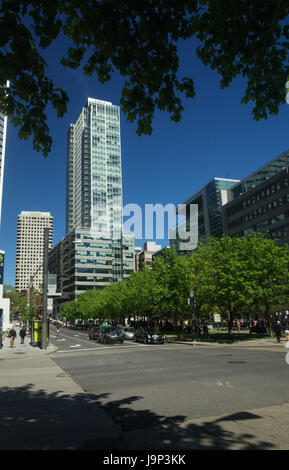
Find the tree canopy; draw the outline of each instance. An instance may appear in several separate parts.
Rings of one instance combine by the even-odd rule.
[[[251,312],[260,315],[264,314],[272,329],[272,320],[271,315],[276,304],[287,311],[289,299],[289,253],[287,245],[280,247],[275,240],[270,239],[267,234],[253,233],[247,237],[235,238],[223,236],[219,239],[211,237],[206,244],[200,244],[196,251],[186,256],[178,256],[174,249],[167,249],[153,261],[152,267],[131,274],[129,278],[118,283],[107,285],[104,289],[87,291],[79,296],[78,300],[65,304],[61,312],[64,317],[71,319],[105,319],[123,322],[125,318],[138,317],[149,321],[162,320],[170,320],[176,328],[185,321],[197,320],[214,312],[220,312],[224,320],[228,322],[228,329],[231,334],[233,321],[240,317],[247,318]],[[195,312],[191,312],[188,302],[192,290],[194,293]]]
[[[195,94],[194,82],[191,76],[180,77],[179,66],[178,41],[195,38],[192,54],[199,57],[203,63],[218,71],[221,78],[221,87],[229,86],[232,80],[240,74],[246,80],[246,89],[242,103],[254,102],[253,117],[258,120],[278,113],[281,104],[285,102],[285,85],[288,77],[289,31],[288,20],[289,6],[286,0],[234,0],[124,0],[2,0],[0,8],[0,111],[5,113],[19,130],[20,139],[32,136],[34,148],[46,156],[51,150],[52,141],[46,119],[47,106],[52,106],[60,118],[65,114],[69,99],[65,91],[55,86],[49,75],[44,57],[44,50],[64,35],[71,44],[61,61],[62,65],[75,69],[80,67],[84,74],[95,76],[99,82],[104,83],[110,80],[114,71],[118,71],[125,79],[120,104],[129,121],[138,121],[137,134],[151,134],[153,117],[156,110],[167,111],[173,121],[180,121],[183,109],[182,96],[193,98]]]

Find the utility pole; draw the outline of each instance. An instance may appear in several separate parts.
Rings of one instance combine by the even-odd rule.
[[[49,236],[49,228],[44,228],[44,247],[43,270],[43,285],[42,308],[42,335],[41,348],[46,350],[47,346],[47,333],[48,329],[47,322],[47,304],[48,282],[48,258]]]

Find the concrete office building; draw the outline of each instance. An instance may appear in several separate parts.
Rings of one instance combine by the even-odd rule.
[[[30,282],[30,277],[34,275],[33,286],[37,290],[43,282],[43,266],[44,244],[44,228],[49,228],[49,249],[52,249],[53,235],[53,218],[49,212],[33,212],[23,211],[18,215],[17,234],[16,265],[15,286],[16,290],[20,292],[28,289]]]
[[[79,295],[90,289],[101,289],[113,282],[114,242],[111,238],[106,236],[100,237],[98,232],[95,234],[92,229],[74,229],[69,233],[49,252],[49,273],[57,273],[57,291],[62,292],[62,297],[53,301],[58,312],[60,307],[64,303],[78,298]],[[122,237],[121,256],[118,260],[123,279],[127,278],[135,270],[134,261],[134,236],[129,234]]]

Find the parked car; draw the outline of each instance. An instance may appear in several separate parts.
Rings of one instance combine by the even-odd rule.
[[[91,327],[88,333],[88,338],[91,340],[98,340],[99,332],[100,328],[97,326],[93,326],[95,327]]]
[[[98,338],[98,342],[103,343],[115,343],[120,342],[118,343],[123,343],[124,339],[124,336],[122,332],[118,328],[111,326],[100,327]]]
[[[135,334],[135,338],[136,342],[141,341],[145,343],[145,344],[149,343],[158,344],[164,344],[166,338],[159,330],[152,328],[141,328],[137,330]]]
[[[136,330],[134,328],[130,327],[124,327],[123,329],[122,327],[123,336],[124,334],[124,339],[126,339],[130,340],[135,339],[135,334]]]

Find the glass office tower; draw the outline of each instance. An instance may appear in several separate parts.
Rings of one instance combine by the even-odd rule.
[[[113,283],[123,278],[123,252],[126,248],[124,244],[125,239],[122,235],[122,180],[121,157],[120,118],[120,109],[110,102],[89,98],[75,123],[70,125],[68,136],[67,176],[66,211],[66,233],[68,234],[76,229],[90,232],[91,240],[111,240],[111,279]]]
[[[66,232],[69,233],[74,227],[90,227],[102,234],[106,233],[114,238],[118,239],[122,228],[122,188],[121,165],[120,116],[120,108],[109,102],[88,98],[87,103],[81,112],[75,124],[71,124],[68,135],[67,182],[67,191]]]

